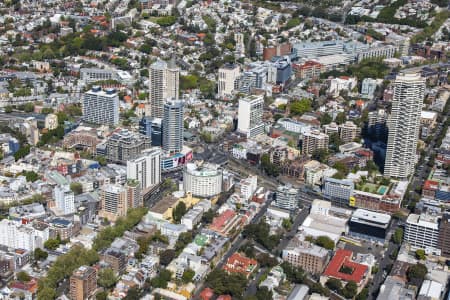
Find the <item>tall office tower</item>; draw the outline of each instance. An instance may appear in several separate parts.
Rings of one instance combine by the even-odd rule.
[[[74,271],[70,278],[70,300],[78,300],[91,299],[94,293],[97,288],[97,273],[95,268],[87,266],[81,266]]]
[[[164,104],[163,132],[163,150],[172,153],[176,153],[181,151],[183,146],[183,133],[184,129],[183,120],[184,105],[182,101],[170,100]]]
[[[127,161],[127,179],[131,179],[139,181],[140,187],[144,190],[154,186],[161,182],[161,151],[159,147],[155,147],[143,151],[141,156],[135,159]]]
[[[139,133],[143,134],[149,137],[151,137],[151,142],[152,146],[161,146],[162,144],[162,119],[160,118],[154,118],[145,116],[140,120],[139,125]]]
[[[252,95],[245,98],[239,99],[238,118],[238,123],[237,130],[247,136],[247,138],[251,138],[263,133],[264,133],[264,124],[262,118],[263,114],[264,98],[262,95]]]
[[[163,118],[164,106],[165,101],[170,98],[178,99],[179,91],[179,73],[180,71],[175,64],[175,60],[172,60],[168,63],[162,60],[158,60],[150,66],[149,75],[149,100],[151,107],[151,117]]]
[[[386,158],[384,172],[385,176],[393,177],[403,179],[407,178],[414,170],[415,159],[420,125],[420,119],[424,95],[425,85],[425,80],[418,74],[402,74],[398,75],[394,82],[394,93],[391,116],[389,123],[389,131]]]
[[[126,188],[118,184],[107,184],[102,187],[100,195],[101,203],[101,209],[98,216],[106,218],[109,220],[114,221],[119,217],[126,215],[128,209],[128,205],[127,192]]]
[[[107,89],[103,91],[99,86],[95,86],[89,91],[83,94],[83,119],[87,122],[97,124],[116,126],[119,122],[119,98],[117,93],[115,89]]]
[[[441,255],[448,258],[450,257],[450,214],[448,213],[444,213],[441,219],[439,226],[439,233],[438,246],[441,251]]]
[[[233,92],[237,89],[237,80],[240,75],[240,69],[239,65],[233,64],[226,64],[219,69],[218,74],[218,94],[219,98],[232,97]]]
[[[56,207],[61,213],[65,215],[70,214],[75,212],[74,197],[74,192],[72,192],[69,185],[63,185],[59,186],[56,186],[54,190],[54,195],[56,206]]]

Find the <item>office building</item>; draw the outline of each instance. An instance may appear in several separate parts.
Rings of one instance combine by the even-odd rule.
[[[185,167],[183,173],[183,188],[186,193],[191,192],[193,196],[206,198],[216,196],[222,192],[222,180],[223,176],[222,171],[217,165],[207,164],[200,166],[193,163],[188,163]]]
[[[268,67],[259,65],[255,66],[249,70],[243,72],[239,79],[239,92],[249,94],[255,89],[263,89],[267,82],[267,75]]]
[[[139,133],[140,133],[147,136],[151,138],[151,145],[154,146],[161,146],[162,144],[162,119],[160,118],[154,118],[145,116],[140,120],[139,125]]]
[[[58,118],[56,114],[48,114],[45,118],[45,128],[49,130],[53,130],[57,128],[59,124],[58,123]]]
[[[357,54],[357,61],[360,62],[365,59],[378,58],[393,58],[397,49],[399,48],[392,45],[384,44],[378,44],[374,46],[369,48],[362,51]]]
[[[130,131],[126,129],[118,129],[111,134],[106,143],[106,157],[110,162],[125,164],[128,160],[132,160],[136,158],[140,155],[142,151],[151,147],[151,141],[149,137],[135,132]]]
[[[433,254],[440,255],[441,251],[439,248],[439,220],[437,216],[426,214],[410,214],[406,221],[404,235],[404,241],[410,244],[413,250],[422,249],[428,254]]]
[[[219,69],[218,74],[218,97],[221,98],[227,98],[225,97],[231,98],[234,92],[237,88],[237,81],[240,75],[240,69],[239,65],[235,64],[226,64]]]
[[[101,87],[95,86],[89,91],[83,94],[83,120],[89,123],[105,125],[116,126],[119,122],[119,99],[118,95],[114,89],[101,90]]]
[[[387,234],[391,219],[391,216],[387,214],[370,211],[362,209],[356,209],[353,213],[348,223],[349,227],[349,234],[359,238],[372,240],[384,242]]]
[[[351,121],[347,121],[343,124],[339,125],[339,132],[340,138],[344,143],[348,143],[352,142],[357,138],[359,137],[360,133],[360,128],[355,124]]]
[[[149,100],[151,107],[151,117],[163,118],[164,114],[164,104],[167,99],[173,99],[177,100],[179,95],[179,74],[180,70],[176,66],[174,61],[172,60],[168,63],[159,59],[150,66],[149,75]]]
[[[269,66],[268,71],[268,75],[267,80],[271,83],[284,85],[290,78],[292,74],[292,66],[289,58],[288,57],[282,58],[280,57]]]
[[[71,214],[75,212],[74,196],[74,192],[72,192],[69,185],[63,185],[59,186],[54,187],[54,195],[56,207],[63,215]]]
[[[97,288],[97,272],[95,268],[87,266],[81,266],[74,271],[70,278],[70,300],[81,300],[90,299],[94,294]]]
[[[144,150],[140,156],[132,160],[127,161],[127,179],[131,179],[139,181],[139,184],[142,190],[145,190],[154,186],[161,182],[161,152],[160,148],[155,147],[148,149]]]
[[[112,80],[116,79],[116,73],[115,71],[111,69],[89,68],[81,68],[80,71],[80,80],[86,84],[89,84],[94,83],[100,81],[105,81]]]
[[[302,240],[301,237],[294,237],[282,252],[282,259],[287,262],[296,267],[300,267],[304,270],[313,274],[320,274],[324,270],[329,256],[329,252],[325,249],[321,247],[315,245],[307,241]]]
[[[238,124],[237,129],[240,133],[245,134],[247,138],[251,138],[263,133],[264,133],[264,124],[262,119],[263,113],[264,101],[264,97],[261,95],[252,95],[245,98],[241,98],[239,101],[238,116]]]
[[[125,271],[127,264],[127,258],[125,254],[121,251],[119,251],[113,248],[109,248],[100,256],[102,261],[109,265],[110,268],[114,271],[116,275],[123,274]]]
[[[164,104],[163,132],[163,142],[162,144],[163,150],[169,153],[178,153],[182,151],[183,145],[183,138],[184,126],[183,121],[184,105],[182,101],[178,101],[170,100]]]
[[[37,248],[43,248],[44,243],[49,239],[49,229],[46,225],[41,223],[31,224],[22,224],[18,222],[3,219],[0,223],[0,244],[9,248],[18,249],[24,249],[29,251],[33,251]]]
[[[349,203],[350,197],[352,196],[354,188],[354,184],[352,180],[348,180],[342,179],[344,180],[337,179],[330,177],[325,177],[324,182],[323,193],[325,198],[330,199],[334,206],[343,207],[347,207]]]
[[[109,219],[107,220],[115,221],[118,217],[122,217],[126,215],[128,208],[128,204],[127,189],[119,184],[106,184],[101,188],[100,195],[101,209],[98,216],[103,217]]]
[[[376,79],[369,78],[365,78],[364,80],[363,78],[361,89],[361,97],[368,99],[373,99],[376,89],[378,84]]]
[[[441,251],[441,255],[448,258],[450,257],[450,214],[448,213],[444,213],[441,219],[439,229],[439,233],[438,246]]]
[[[303,133],[302,138],[302,154],[310,155],[316,151],[316,150],[323,149],[328,149],[329,140],[329,136],[327,134],[323,133],[318,130],[312,129],[314,130],[309,130]]]
[[[413,173],[416,159],[416,154],[418,138],[420,126],[420,120],[425,88],[425,80],[418,74],[399,74],[394,82],[394,95],[392,105],[391,117],[389,123],[389,131],[385,164],[384,175],[386,176],[404,179]]]
[[[271,204],[276,207],[277,207],[291,211],[293,211],[297,209],[299,205],[299,193],[298,189],[294,188],[291,186],[278,186],[277,190],[274,197],[274,202]]]
[[[388,117],[387,113],[384,109],[380,109],[376,111],[369,112],[368,117],[368,132],[370,136],[377,140],[385,140],[387,136],[388,131],[387,128],[387,121]]]

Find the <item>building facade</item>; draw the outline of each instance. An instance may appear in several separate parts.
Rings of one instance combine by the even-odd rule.
[[[237,81],[240,75],[240,69],[239,65],[235,64],[227,64],[219,68],[218,75],[218,98],[232,97],[233,93],[237,88]]]
[[[167,62],[160,60],[158,60],[150,66],[149,75],[149,101],[151,105],[151,117],[163,118],[164,114],[164,103],[168,98],[178,100],[179,90],[179,76],[180,70],[176,66],[174,61]]]
[[[302,154],[311,155],[315,151],[321,149],[328,149],[329,140],[329,136],[327,134],[323,133],[318,130],[310,130],[305,132],[304,131],[302,138]]]
[[[289,242],[287,247],[282,251],[282,259],[287,262],[296,267],[300,267],[306,271],[315,274],[320,274],[324,269],[326,265],[329,255],[327,250],[321,247],[315,245],[307,241],[303,241],[295,237]]]
[[[97,288],[97,272],[95,268],[87,266],[82,266],[75,270],[70,278],[70,300],[81,300],[90,299],[94,294]]]
[[[273,204],[274,206],[291,211],[292,211],[296,210],[299,206],[299,191],[291,186],[279,186],[275,194],[275,198]]]
[[[161,182],[161,152],[160,148],[155,147],[153,148],[147,149],[142,152],[141,156],[132,160],[127,161],[127,179],[131,179],[139,181],[140,187],[144,190],[154,186]]]
[[[151,141],[149,137],[141,134],[124,129],[119,129],[114,132],[108,139],[106,143],[106,157],[109,161],[117,163],[125,164],[126,161],[134,159],[138,157],[142,151],[151,147]]]
[[[223,177],[222,170],[218,166],[214,165],[206,165],[200,167],[192,163],[188,163],[185,167],[183,173],[183,187],[185,192],[191,192],[193,196],[200,197],[212,197],[217,195],[222,192],[222,181]]]
[[[178,153],[182,151],[183,145],[183,138],[184,126],[183,121],[184,105],[182,101],[169,101],[164,104],[163,132],[163,139],[162,144],[163,150],[169,153]]]
[[[238,117],[238,125],[237,129],[240,133],[244,134],[249,138],[254,137],[260,134],[264,133],[264,124],[262,119],[263,113],[264,101],[264,97],[261,95],[253,95],[239,100]]]
[[[96,86],[89,91],[83,94],[83,120],[89,123],[105,125],[116,126],[119,122],[119,99],[118,95],[114,89],[108,89],[103,92],[100,87]]]
[[[64,185],[60,186],[56,186],[54,189],[54,196],[55,200],[56,208],[60,211],[65,215],[74,213],[75,212],[75,208],[74,199],[75,199],[74,192],[72,192],[69,185]]]
[[[425,80],[418,74],[399,74],[394,82],[394,97],[392,103],[392,110],[389,125],[389,131],[387,149],[384,174],[386,176],[404,179],[413,173],[416,159],[416,154],[420,125],[420,120],[425,88]]]
[[[410,244],[413,250],[422,249],[428,254],[433,254],[440,255],[441,251],[438,246],[439,234],[439,222],[437,217],[432,215],[424,214],[419,215],[417,214],[410,214],[406,220],[404,236],[404,241]]]
[[[101,209],[98,216],[106,218],[114,222],[118,217],[122,217],[126,215],[128,208],[128,201],[127,192],[126,188],[120,185],[116,184],[107,184],[102,187],[100,193]]]

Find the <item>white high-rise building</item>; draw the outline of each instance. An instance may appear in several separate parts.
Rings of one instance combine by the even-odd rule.
[[[206,197],[204,198],[215,196],[222,192],[222,184],[223,174],[221,170],[218,165],[206,164],[202,166],[199,166],[193,163],[188,163],[185,168],[183,172],[183,188],[186,193],[191,192],[194,196],[201,197]]]
[[[262,118],[263,114],[264,100],[264,96],[260,95],[253,95],[239,100],[238,117],[238,125],[237,127],[238,131],[244,134],[249,138],[254,137],[260,134],[264,133],[264,124]]]
[[[135,159],[127,161],[127,179],[133,179],[139,181],[141,189],[144,190],[156,185],[161,182],[161,151],[159,147],[155,147],[153,148],[147,149],[142,152],[142,155]]]
[[[18,249],[24,249],[29,251],[33,251],[37,248],[43,248],[44,242],[48,240],[49,236],[49,230],[48,226],[36,224],[28,224],[24,225],[19,222],[12,221],[5,219],[0,222],[0,244],[9,248]]]
[[[220,68],[219,67],[218,76],[218,94],[219,98],[231,97],[233,93],[237,88],[237,80],[240,75],[240,67],[235,64],[227,64]]]
[[[407,219],[405,224],[404,241],[410,243],[412,250],[423,249],[428,254],[434,253],[432,254],[440,255],[440,250],[438,246],[439,234],[439,219],[436,215],[420,214],[422,215],[414,214],[410,214]]]
[[[162,146],[163,150],[169,153],[177,153],[182,151],[183,145],[183,138],[184,126],[183,121],[184,105],[182,101],[178,101],[168,100],[164,105],[163,128],[163,137]]]
[[[394,96],[393,96],[391,117],[389,123],[389,131],[387,149],[384,174],[386,176],[405,179],[413,172],[416,159],[416,152],[420,126],[420,120],[423,102],[425,87],[425,80],[418,74],[399,74],[394,83]]]
[[[56,206],[57,209],[64,215],[71,214],[75,212],[74,198],[74,194],[71,190],[69,185],[62,185],[60,186],[56,186],[54,190],[54,195]]]
[[[169,98],[176,99],[177,101],[179,94],[179,76],[180,70],[176,66],[174,61],[167,62],[160,60],[158,60],[150,66],[149,75],[149,100],[151,108],[151,117],[163,118],[164,106],[165,101]]]
[[[292,211],[298,208],[299,206],[299,191],[291,186],[278,186],[277,190],[275,194],[275,200],[273,204],[275,206],[284,209]]]
[[[109,125],[116,126],[119,122],[119,100],[118,95],[114,89],[107,89],[102,91],[100,87],[96,86],[87,92],[83,94],[83,119],[87,122],[96,124]]]

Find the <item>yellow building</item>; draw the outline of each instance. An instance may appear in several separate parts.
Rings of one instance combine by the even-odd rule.
[[[172,222],[173,221],[172,217],[172,213],[179,203],[183,202],[188,209],[198,203],[201,199],[192,196],[192,193],[186,193],[186,195],[182,194],[174,193],[174,195],[169,195],[164,197],[151,208],[149,212],[152,216],[156,218],[168,220]]]

